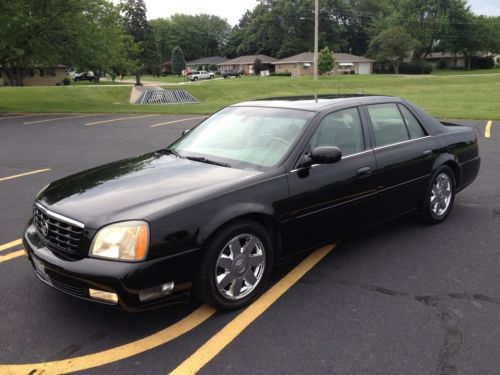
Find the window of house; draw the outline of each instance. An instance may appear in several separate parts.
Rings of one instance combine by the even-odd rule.
[[[356,107],[332,113],[326,116],[321,122],[319,126],[316,130],[310,141],[310,149],[320,146],[338,146],[344,156],[350,155],[364,150],[364,141],[362,133],[362,127],[358,110]]]
[[[409,133],[404,121],[398,108],[395,103],[386,103],[388,104],[367,105],[368,112],[372,122],[375,136],[376,146],[382,146],[408,140],[410,139]]]
[[[23,75],[26,77],[34,77],[34,69],[23,69]]]
[[[53,68],[46,68],[44,69],[43,70],[43,74],[49,76],[56,76],[56,70]]]

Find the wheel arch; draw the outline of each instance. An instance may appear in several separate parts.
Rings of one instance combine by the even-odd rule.
[[[273,264],[278,259],[281,252],[282,240],[281,233],[278,225],[271,213],[264,210],[243,211],[238,210],[231,215],[218,215],[211,222],[200,234],[200,236],[203,240],[203,244],[207,243],[225,227],[237,221],[248,220],[255,222],[263,227],[269,235],[272,247]]]
[[[454,174],[455,183],[455,187],[458,188],[460,185],[460,168],[458,163],[456,160],[455,156],[451,154],[441,154],[436,160],[433,166],[432,171],[433,172],[437,170],[440,167],[445,165],[451,168]]]

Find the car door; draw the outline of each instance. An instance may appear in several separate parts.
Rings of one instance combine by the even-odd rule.
[[[377,200],[380,219],[386,219],[417,207],[425,192],[434,162],[438,154],[438,143],[423,126],[414,114],[403,103],[383,103],[369,105],[365,107],[369,122],[377,168],[375,174],[379,191],[379,196]]]
[[[302,154],[310,153],[317,146],[338,146],[342,152],[342,160],[333,164],[314,165],[309,168],[297,168],[287,173],[289,188],[289,197],[286,210],[290,213],[289,221],[285,224],[283,248],[292,253],[299,250],[309,248],[330,242],[368,221],[373,214],[371,208],[376,192],[376,183],[371,172],[376,168],[373,152],[369,146],[367,132],[361,121],[361,117],[357,107],[331,112],[323,117],[307,144]]]

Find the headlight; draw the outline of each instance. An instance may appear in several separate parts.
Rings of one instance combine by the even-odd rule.
[[[146,257],[149,241],[149,227],[147,223],[142,221],[129,221],[109,225],[99,230],[95,236],[91,246],[90,256],[119,260],[134,261],[141,261]]]

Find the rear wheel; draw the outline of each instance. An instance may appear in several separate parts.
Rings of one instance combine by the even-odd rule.
[[[444,221],[451,211],[454,202],[455,194],[455,177],[451,168],[445,165],[438,168],[433,174],[425,196],[420,207],[420,217],[425,221],[432,224],[436,224]]]
[[[272,265],[272,256],[271,243],[265,229],[257,223],[249,220],[232,223],[217,233],[204,248],[204,253],[197,278],[193,286],[194,294],[203,302],[216,308],[225,310],[236,309],[247,305],[257,298],[262,292],[270,276]]]

